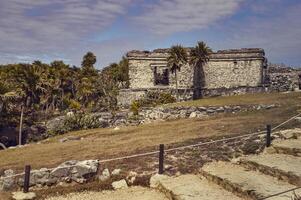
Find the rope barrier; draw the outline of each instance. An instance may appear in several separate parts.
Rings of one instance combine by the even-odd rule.
[[[244,138],[254,136],[264,135],[266,131],[259,131],[253,133],[237,136],[207,142],[200,143],[189,145],[178,147],[167,149],[166,148],[165,152],[170,152],[178,150],[182,150],[188,148],[198,147],[221,142],[225,142],[241,138]],[[149,152],[137,154],[126,156],[119,157],[108,159],[100,160],[97,162],[101,163],[104,163],[121,160],[133,158],[143,157],[145,156],[154,155],[159,153],[159,151],[152,151],[150,152]],[[279,128],[285,124],[291,121],[297,117],[301,116],[301,113],[300,113],[296,115],[283,122],[272,129],[273,130],[275,130]],[[70,165],[72,166],[50,168],[44,171],[51,171],[55,169],[62,169],[75,167],[80,165]],[[11,176],[1,177],[0,176],[0,180],[11,178],[19,176],[24,175],[24,171],[23,173],[16,174]],[[31,173],[35,173],[33,170]]]

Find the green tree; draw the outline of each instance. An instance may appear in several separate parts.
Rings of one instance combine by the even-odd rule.
[[[22,64],[16,65],[12,71],[11,72],[11,76],[13,76],[17,85],[22,91],[24,98],[24,104],[28,107],[30,107],[35,104],[39,104],[41,95],[47,92],[47,87],[49,84],[47,74],[48,74],[47,69],[44,64],[42,64],[39,62],[34,62],[32,65],[28,64]]]
[[[188,55],[186,49],[180,45],[175,45],[170,48],[169,55],[167,59],[167,65],[170,69],[173,74],[174,72],[176,84],[176,89],[177,101],[178,99],[178,77],[177,73],[181,68],[184,65],[188,62]]]
[[[191,50],[190,55],[190,64],[194,66],[194,76],[193,80],[194,84],[194,98],[199,98],[200,96],[200,89],[204,87],[205,85],[205,76],[203,67],[209,60],[209,56],[211,52],[212,54],[212,50],[210,47],[209,48],[205,42],[201,41],[202,42],[198,42],[196,46]]]
[[[91,52],[89,52],[84,55],[84,56],[81,64],[83,73],[86,75],[95,74],[96,70],[95,71],[94,64],[95,64],[97,60],[95,55]]]

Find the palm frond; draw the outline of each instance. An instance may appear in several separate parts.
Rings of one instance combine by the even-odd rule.
[[[207,46],[205,42],[201,41],[202,42],[198,42],[198,44],[191,50],[190,57],[190,64],[196,65],[198,63],[205,63],[209,61],[209,56],[211,52],[212,54],[212,50],[211,48]]]
[[[167,65],[171,70],[173,73],[176,70],[180,70],[181,66],[185,65],[188,61],[188,55],[186,49],[180,45],[175,45],[170,48],[169,55],[167,59]]]

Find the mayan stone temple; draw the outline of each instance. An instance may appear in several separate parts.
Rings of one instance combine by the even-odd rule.
[[[204,96],[209,96],[224,95],[241,92],[255,92],[264,90],[267,70],[267,61],[264,50],[259,48],[247,48],[245,49],[221,50],[211,53],[209,57],[209,61],[202,67],[196,67],[189,64],[183,65],[178,73],[178,89],[181,100],[187,100]],[[118,99],[119,104],[124,105],[129,104],[134,100],[143,97],[147,91],[153,90],[166,91],[175,94],[176,84],[175,75],[169,69],[167,65],[168,49],[157,49],[151,52],[147,51],[131,51],[126,54],[129,60],[129,69],[130,85],[128,89],[121,90]],[[191,48],[187,48],[188,54]]]

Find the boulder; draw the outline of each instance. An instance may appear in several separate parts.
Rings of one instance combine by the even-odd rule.
[[[210,108],[209,108],[206,110],[207,114],[212,114],[216,112],[214,109]]]
[[[56,168],[51,171],[50,173],[50,177],[56,177],[60,179],[62,179],[68,177],[72,180],[79,183],[83,183],[85,180],[90,178],[97,173],[99,163],[98,160],[73,161],[68,161],[63,163]]]
[[[136,179],[136,178],[138,174],[136,172],[130,171],[127,177],[126,178],[127,181],[131,184],[133,184]]]
[[[190,118],[196,118],[197,117],[197,113],[196,112],[192,112],[189,117]]]
[[[114,169],[112,172],[112,176],[116,176],[120,174],[121,173],[121,169]]]
[[[6,191],[10,190],[14,187],[15,181],[15,177],[10,177],[14,175],[14,171],[12,170],[6,170],[5,169],[4,174],[1,178],[0,176],[0,191]]]
[[[113,182],[112,185],[112,187],[116,190],[120,189],[124,189],[128,188],[127,182],[123,179],[122,180]]]
[[[156,174],[152,176],[150,180],[150,187],[153,188],[158,188],[160,184],[160,181],[168,178],[168,176],[164,175]]]
[[[108,169],[104,169],[102,173],[98,178],[99,180],[103,182],[109,180],[110,178],[110,173]]]
[[[30,186],[40,185],[42,186],[46,186],[44,185],[50,186],[56,183],[58,179],[59,178],[51,177],[50,176],[50,170],[46,169],[47,168],[43,168],[39,170],[35,170],[31,171],[30,182]],[[24,182],[24,178],[22,177],[20,178],[19,178],[17,183],[18,183],[19,186],[23,186]]]

